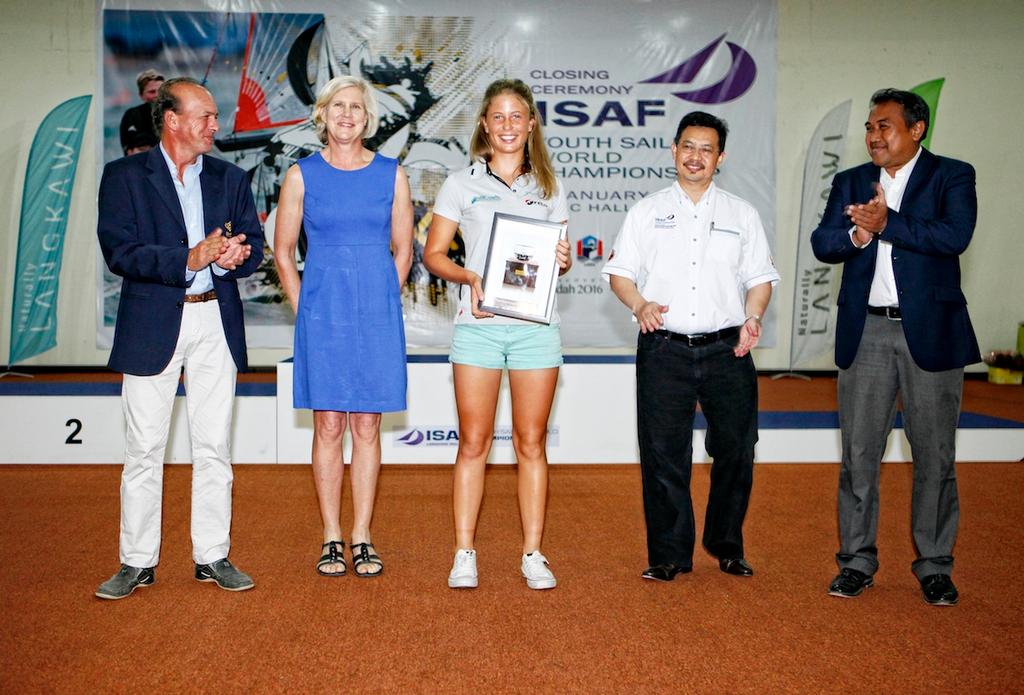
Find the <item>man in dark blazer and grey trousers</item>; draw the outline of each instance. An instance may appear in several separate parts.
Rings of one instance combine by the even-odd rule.
[[[153,109],[160,146],[107,164],[99,190],[98,237],[108,268],[123,280],[109,367],[123,373],[122,400],[126,421],[126,449],[121,483],[120,570],[95,592],[99,598],[120,599],[153,582],[160,549],[163,459],[179,375],[184,375],[193,464],[191,531],[196,578],[236,592],[253,587],[252,579],[228,562],[232,477],[229,448],[236,372],[248,369],[242,305],[236,281],[253,273],[263,258],[263,238],[247,176],[241,168],[208,156],[218,125],[218,112],[211,94],[195,80],[180,77],[163,83]]]
[[[955,441],[965,365],[981,360],[962,291],[959,258],[972,238],[977,212],[974,169],[967,163],[935,155],[919,146],[929,127],[929,108],[922,98],[910,92],[884,88],[872,96],[865,141],[872,161],[836,175],[823,217],[811,238],[814,254],[823,262],[845,264],[839,293],[835,359],[839,370],[839,407],[843,449],[838,498],[840,549],[836,556],[840,572],[828,588],[831,595],[853,598],[872,585],[877,566],[878,481],[880,464],[895,417],[897,394],[902,402],[904,430],[911,446],[913,462],[912,525],[917,557],[911,566],[928,604],[955,605],[959,596],[951,577],[959,511],[955,470]]]

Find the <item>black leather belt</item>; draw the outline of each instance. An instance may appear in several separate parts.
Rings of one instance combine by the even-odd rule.
[[[728,339],[737,336],[739,332],[739,327],[730,327],[718,331],[702,334],[690,335],[677,333],[662,329],[654,331],[655,334],[677,341],[685,343],[689,347],[699,347],[708,345],[718,341]]]
[[[888,306],[884,307],[868,306],[868,313],[873,315],[884,316],[891,320],[901,320],[901,312],[899,307]]]
[[[189,295],[184,296],[184,302],[189,303],[198,303],[216,300],[216,295],[215,290],[210,290],[201,294]]]

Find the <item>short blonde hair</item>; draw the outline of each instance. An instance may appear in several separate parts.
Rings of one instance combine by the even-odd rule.
[[[312,111],[312,118],[318,137],[322,144],[327,144],[327,128],[324,114],[331,101],[340,90],[351,87],[358,87],[361,91],[367,116],[367,125],[362,136],[363,140],[372,138],[376,134],[379,123],[379,115],[378,104],[372,87],[366,80],[353,76],[339,76],[332,79],[323,86],[318,95]]]

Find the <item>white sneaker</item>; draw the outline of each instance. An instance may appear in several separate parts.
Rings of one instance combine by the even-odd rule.
[[[478,585],[478,578],[476,556],[475,550],[471,549],[461,549],[456,552],[452,568],[448,578],[448,584],[449,588],[476,588]]]
[[[522,556],[521,572],[525,579],[529,588],[538,590],[547,589],[553,589],[556,585],[556,579],[551,571],[548,567],[548,561],[544,555],[538,550]]]

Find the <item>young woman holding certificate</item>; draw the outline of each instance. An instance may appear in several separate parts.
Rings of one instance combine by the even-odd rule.
[[[554,175],[529,87],[520,80],[499,80],[487,87],[470,144],[472,165],[449,176],[437,195],[423,261],[432,274],[461,285],[450,354],[460,428],[459,446],[455,464],[453,501],[457,550],[447,584],[452,588],[474,588],[478,585],[475,536],[484,487],[485,467],[491,445],[502,370],[508,369],[512,404],[513,440],[518,466],[518,497],[524,537],[521,571],[530,589],[553,589],[557,583],[540,548],[545,520],[548,482],[546,448],[547,426],[562,358],[557,311],[553,309],[549,325],[492,314],[478,308],[484,295],[482,279],[495,212],[564,224],[568,216],[564,188]],[[466,248],[466,264],[463,268],[448,258],[448,249],[460,228]],[[571,267],[570,244],[566,238],[557,242],[555,256],[560,275]]]

